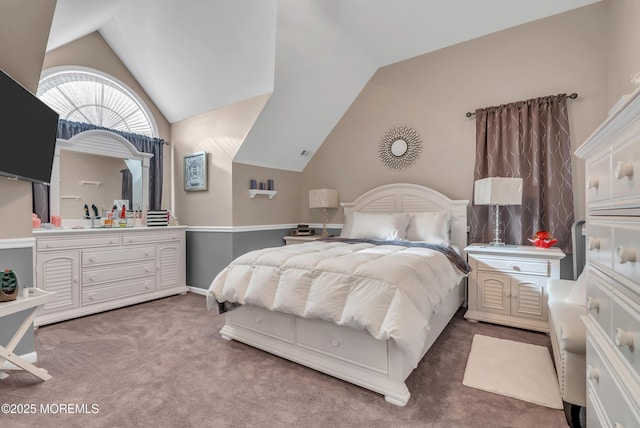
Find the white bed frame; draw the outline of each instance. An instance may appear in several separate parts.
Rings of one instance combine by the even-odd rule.
[[[382,341],[375,339],[366,332],[320,320],[307,319],[254,306],[246,305],[228,312],[225,316],[225,325],[220,331],[222,338],[236,340],[384,395],[386,401],[402,407],[408,402],[410,394],[405,381],[414,368],[392,340]],[[415,184],[397,183],[375,188],[363,194],[352,203],[343,203],[345,214],[356,211],[384,213],[447,210],[451,212],[450,242],[462,250],[467,244],[467,200],[452,200],[434,190]],[[439,306],[430,319],[430,330],[422,352],[423,357],[451,319],[464,300],[464,279],[455,288],[449,299]]]

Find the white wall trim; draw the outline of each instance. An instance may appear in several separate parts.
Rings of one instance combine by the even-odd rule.
[[[291,229],[296,228],[298,224],[278,224],[274,225],[260,225],[238,226],[195,226],[187,228],[187,232],[214,232],[218,233],[223,232],[231,233],[242,232],[263,231],[274,230]],[[341,229],[344,224],[327,224],[327,228],[330,229],[336,228]],[[312,228],[320,229],[324,226],[318,223],[314,224],[308,223],[309,227]]]
[[[187,286],[189,290],[189,292],[193,292],[192,293],[204,296],[206,296],[208,292],[208,289],[205,289],[197,287],[191,286]]]
[[[0,240],[0,249],[7,249],[28,248],[35,248],[36,241],[34,237],[30,237],[26,238],[1,239]]]

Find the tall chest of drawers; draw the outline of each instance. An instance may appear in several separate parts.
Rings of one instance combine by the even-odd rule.
[[[640,91],[635,91],[620,108],[613,112],[576,152],[577,156],[585,160],[587,231],[587,315],[583,317],[587,330],[587,426],[592,427],[640,427]]]

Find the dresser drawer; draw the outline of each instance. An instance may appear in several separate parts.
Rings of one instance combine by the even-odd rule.
[[[640,305],[630,301],[624,302],[619,296],[613,296],[612,313],[612,332],[611,339],[617,349],[622,356],[629,364],[638,377],[640,383]]]
[[[544,260],[537,260],[513,258],[501,258],[476,256],[478,270],[480,271],[484,270],[510,272],[508,273],[528,274],[544,276],[550,276],[550,266],[548,261]]]
[[[82,292],[82,305],[88,305],[105,301],[148,292],[154,291],[154,286],[152,277],[146,279],[123,283],[117,285],[102,287],[84,288]]]
[[[600,327],[607,337],[612,337],[611,321],[612,317],[612,295],[608,288],[604,285],[605,281],[600,275],[593,270],[590,270],[586,288],[587,302],[587,310],[588,314]]]
[[[593,217],[588,220],[587,227],[586,243],[587,257],[588,261],[592,264],[599,265],[604,268],[613,269],[612,236],[613,223],[609,220],[599,220]]]
[[[625,277],[635,284],[640,286],[640,221],[634,220],[622,221],[616,219],[613,223],[613,269],[617,272]]]
[[[148,262],[150,263],[123,265],[116,267],[97,269],[84,269],[82,273],[82,286],[90,286],[108,281],[125,280],[138,277],[155,275],[155,262]]]
[[[82,251],[82,263],[83,267],[88,267],[108,263],[117,263],[141,260],[153,260],[155,257],[155,247],[142,247],[138,248],[134,248],[102,251]]]
[[[615,206],[640,206],[640,144],[636,143],[617,150],[612,154],[612,196]]]
[[[163,231],[161,232],[149,232],[142,234],[131,233],[131,234],[128,233],[123,236],[123,245],[138,244],[172,241],[176,241],[180,240],[183,235],[181,231],[176,231],[172,232],[168,231]]]
[[[610,157],[608,154],[603,157],[593,161],[587,161],[586,169],[587,171],[585,196],[588,208],[595,202],[609,201],[611,197],[611,178]]]
[[[318,351],[354,364],[374,369],[382,373],[387,373],[387,342],[374,339],[366,330],[346,329],[320,320],[299,318],[296,321],[296,342],[298,346]]]
[[[249,305],[244,305],[228,312],[226,315],[231,322],[245,328],[263,333],[293,344],[294,334],[294,322],[293,315],[270,311],[260,307]]]
[[[111,234],[103,234],[88,236],[70,236],[50,238],[37,238],[36,243],[36,249],[39,251],[48,250],[63,249],[80,248],[104,246],[116,246],[120,245],[120,235],[115,233]]]
[[[635,413],[629,398],[622,391],[622,387],[617,379],[612,375],[608,365],[590,336],[588,337],[587,344],[587,382],[589,391],[593,393],[602,404],[604,411],[605,420],[613,427],[636,427],[640,426],[640,418]]]

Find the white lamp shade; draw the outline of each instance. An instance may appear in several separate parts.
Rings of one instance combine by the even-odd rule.
[[[490,177],[474,181],[474,203],[477,205],[521,205],[522,201],[522,191],[523,183],[522,178],[498,177]]]
[[[338,205],[338,195],[337,190],[331,189],[318,189],[314,190],[309,190],[309,208],[336,208]]]

